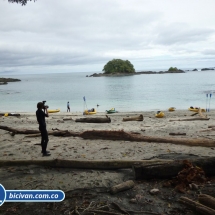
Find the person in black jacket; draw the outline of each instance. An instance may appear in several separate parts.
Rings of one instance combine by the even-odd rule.
[[[40,101],[37,105],[37,109],[38,108],[36,112],[36,115],[39,126],[39,129],[41,133],[41,142],[42,152],[43,156],[50,156],[50,155],[49,151],[46,150],[49,139],[48,138],[48,133],[46,129],[46,124],[45,117],[49,117],[47,109],[47,107],[41,102]]]

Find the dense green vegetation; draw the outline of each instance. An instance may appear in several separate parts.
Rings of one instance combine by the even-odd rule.
[[[170,67],[168,71],[178,71],[177,67]]]
[[[130,62],[131,61],[125,60],[126,61],[119,59],[114,59],[110,61],[104,66],[103,70],[105,74],[116,73],[134,73],[135,71],[134,67],[133,66]]]

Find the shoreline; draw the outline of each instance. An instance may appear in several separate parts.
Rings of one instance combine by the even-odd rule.
[[[118,111],[115,113],[111,114],[107,114],[107,112],[101,111],[100,113],[100,111],[95,114],[89,115],[83,115],[83,112],[79,111],[74,111],[69,112],[65,111],[61,111],[54,113],[49,113],[50,117],[52,115],[76,115],[91,116],[106,115],[111,116],[118,115],[135,114],[146,114],[148,115],[150,113],[156,114],[157,111],[161,111],[165,113],[173,113],[175,112],[180,113],[184,112],[189,113],[196,113],[192,111],[190,111],[187,109],[176,109],[176,110],[172,112],[168,111],[168,109],[153,109],[155,110],[131,111]],[[36,111],[38,109],[35,109],[35,111],[1,111],[0,109],[0,114],[7,113],[14,113],[26,115],[34,115]],[[211,107],[210,112],[203,112],[206,114],[210,113],[215,111],[215,109],[212,109]]]

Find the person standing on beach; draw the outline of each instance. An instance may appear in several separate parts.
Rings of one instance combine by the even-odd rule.
[[[67,105],[67,112],[70,112],[70,105],[68,100]]]
[[[39,126],[39,129],[41,133],[41,142],[42,152],[43,156],[50,156],[51,154],[46,150],[49,139],[48,138],[48,133],[46,129],[46,124],[45,117],[49,117],[48,110],[47,112],[47,107],[41,102],[40,101],[37,105],[37,108],[36,115]],[[43,110],[44,108],[44,112]]]

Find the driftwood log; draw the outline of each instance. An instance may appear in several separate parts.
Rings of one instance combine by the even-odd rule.
[[[213,210],[213,209],[203,205],[190,199],[186,197],[180,197],[179,201],[187,206],[196,212],[200,213],[198,214],[207,215],[215,215],[215,210]]]
[[[210,118],[196,117],[197,118],[192,118],[178,119],[171,119],[169,120],[170,122],[175,121],[189,121],[202,120],[209,120]]]
[[[120,184],[116,185],[112,187],[111,186],[110,192],[111,194],[115,194],[119,192],[133,188],[135,184],[133,180],[129,180],[129,181],[124,182]]]
[[[129,117],[123,118],[123,121],[143,121],[143,115],[141,114],[142,115],[131,117]]]
[[[171,132],[173,133],[169,133],[169,135],[175,136],[176,135],[186,135],[186,133],[176,132],[178,133]]]
[[[200,194],[198,197],[198,199],[199,203],[200,203],[215,210],[215,198],[214,198],[211,196],[204,194]]]
[[[142,164],[134,165],[133,168],[133,173],[135,177],[135,179],[151,179],[155,178],[168,179],[177,176],[177,175],[184,167],[183,161],[182,160],[178,160],[176,161],[167,162],[163,163],[161,162],[158,164]],[[215,167],[214,169],[215,163],[215,156],[211,158],[210,158],[189,159],[192,163],[194,165],[200,167],[204,170],[206,176],[214,176],[215,174]]]
[[[84,118],[76,119],[75,122],[90,123],[110,123],[111,121],[110,117],[106,116],[106,118]]]
[[[115,169],[132,168],[133,165],[136,164],[152,163],[157,164],[161,162],[164,163],[164,162],[168,162],[171,160],[158,160],[160,159],[154,160],[138,160],[134,161],[130,160],[105,160],[107,161],[101,160],[67,160],[56,159],[52,160],[4,160],[0,160],[0,167],[11,166],[17,166],[36,165],[40,166],[61,167],[70,168],[91,169]]]
[[[4,130],[17,134],[36,134],[41,132],[38,130],[32,130],[20,129],[16,129],[6,126],[4,126],[0,125],[0,129]]]
[[[125,132],[122,130],[117,131],[97,130],[85,131],[81,133],[74,132],[66,130],[56,130],[58,131],[53,131],[47,132],[50,134],[48,135],[61,136],[67,137],[70,136],[75,136],[80,137],[84,139],[90,139],[117,140],[131,141],[140,142],[144,142],[165,143],[169,143],[183,145],[194,146],[215,147],[215,140],[209,139],[198,138],[194,139],[182,138],[184,139],[180,138],[162,137],[164,138],[158,137],[145,136],[138,134],[136,134]],[[16,134],[32,134],[27,136],[27,137],[31,137],[40,136],[40,134],[38,130],[33,130],[15,129],[5,126],[1,126],[0,124],[0,129],[6,130],[12,132]]]
[[[197,139],[180,138],[162,137],[164,138],[159,137],[155,137],[139,135],[126,132],[122,131],[102,131],[95,130],[91,131],[86,131],[80,134],[79,136],[84,139],[94,139],[113,140],[121,140],[128,141],[145,142],[164,143],[169,143],[183,145],[193,146],[197,146],[214,147],[215,145],[215,141],[211,139],[195,138]]]

